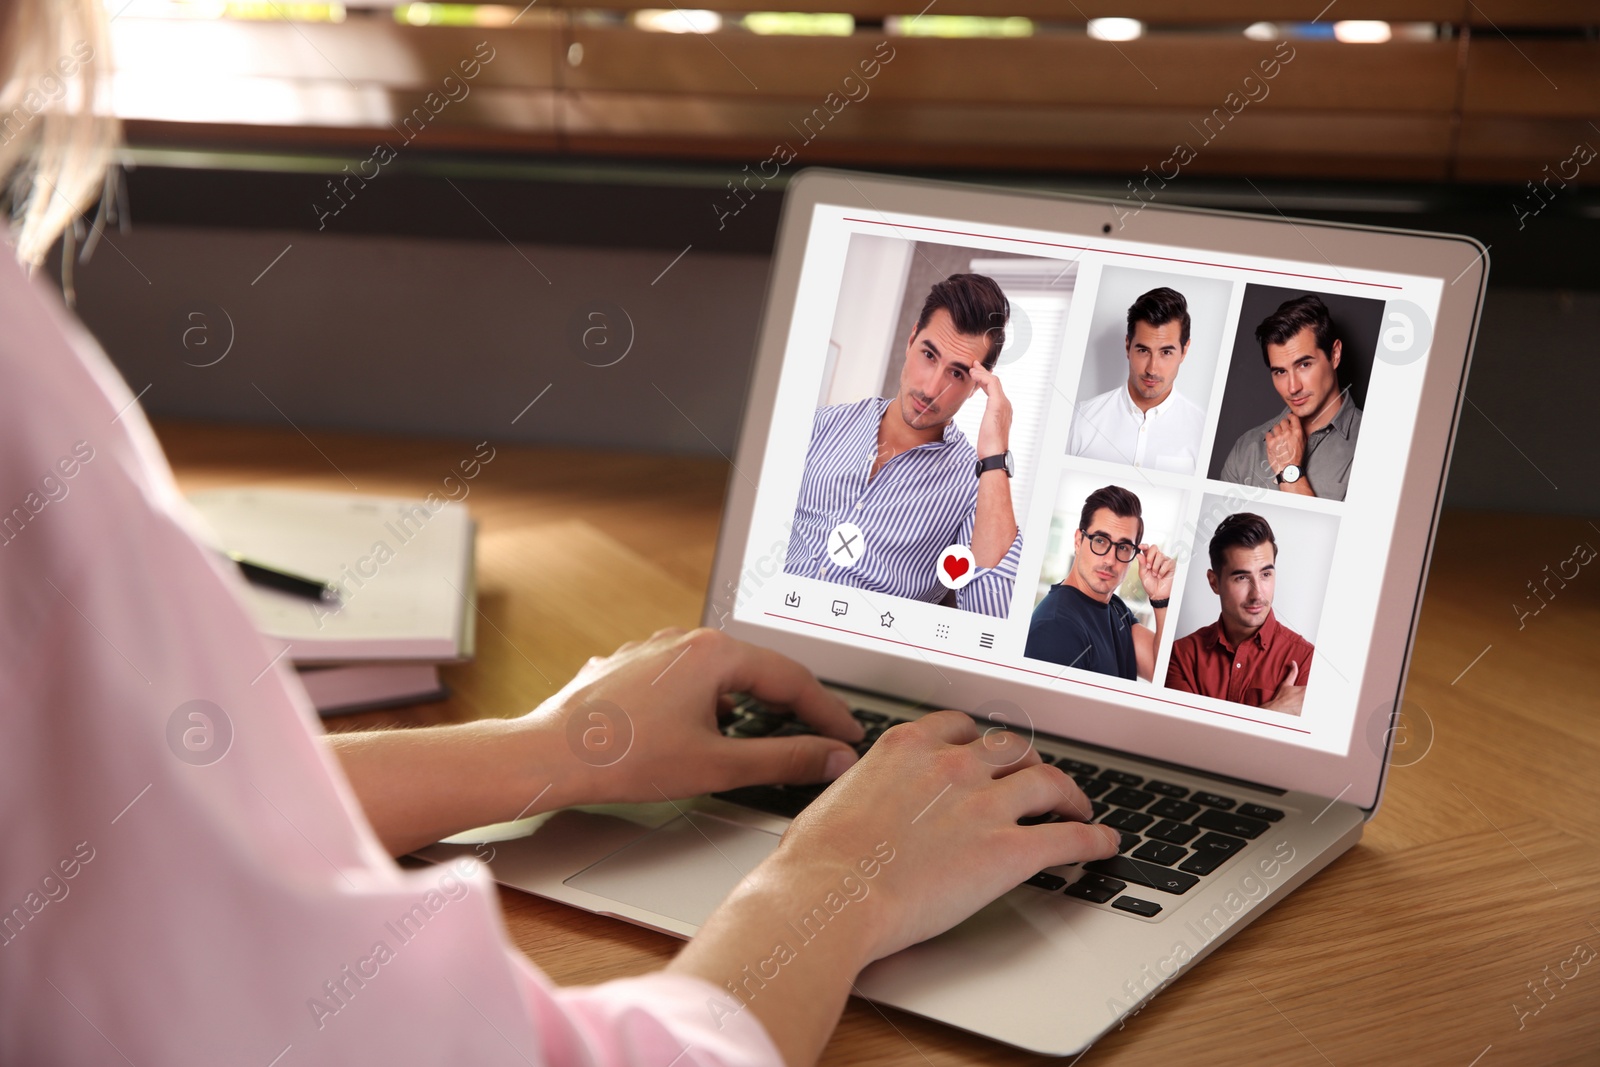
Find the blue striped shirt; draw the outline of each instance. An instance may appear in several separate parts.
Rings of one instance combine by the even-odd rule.
[[[941,553],[952,544],[970,545],[975,522],[978,487],[975,449],[953,422],[946,424],[943,440],[917,446],[888,460],[874,479],[869,477],[877,453],[879,425],[891,398],[875,398],[817,409],[784,568],[785,572],[871,591],[934,603],[942,602],[948,592],[934,573]],[[1006,554],[994,568],[977,568],[974,578],[955,594],[958,609],[1004,618],[1008,612],[1022,546],[1020,530]],[[845,570],[833,565],[827,554],[827,537],[843,521],[860,527],[866,547],[861,560]]]

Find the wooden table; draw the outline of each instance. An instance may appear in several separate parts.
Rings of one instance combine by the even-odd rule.
[[[1450,1067],[1600,1063],[1600,957],[1573,970],[1600,943],[1600,559],[1571,574],[1574,545],[1600,546],[1600,525],[1580,518],[1448,512],[1439,536],[1409,685],[1407,763],[1393,767],[1381,812],[1358,847],[1238,935],[1081,1058],[1086,1067],[1115,1064],[1262,1065],[1441,1064]],[[663,626],[696,624],[711,566],[726,467],[710,460],[500,446],[465,500],[479,522],[480,627],[476,662],[443,671],[454,694],[445,702],[333,720],[332,729],[446,722],[522,713],[555,691],[590,656]],[[157,428],[185,490],[243,483],[423,497],[474,450],[474,443],[352,437],[312,432],[317,447],[296,431],[167,423]],[[660,967],[679,945],[662,935],[502,888],[505,917],[515,942],[559,983],[591,983]],[[906,1014],[851,1000],[823,1063],[998,1064],[1038,1059]]]

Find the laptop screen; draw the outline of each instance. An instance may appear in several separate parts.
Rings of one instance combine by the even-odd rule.
[[[732,614],[738,622],[1028,686],[1043,694],[1086,694],[1133,709],[1342,755],[1350,743],[1417,418],[1429,345],[1445,279],[1363,269],[1322,257],[1311,235],[1285,225],[1281,255],[1244,255],[1102,237],[822,204],[812,210],[777,393],[758,468],[736,471],[756,488]]]

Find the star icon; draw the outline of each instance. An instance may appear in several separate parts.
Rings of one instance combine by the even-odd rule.
[[[880,616],[880,623],[883,628],[891,628],[895,622],[892,613],[886,612]]]

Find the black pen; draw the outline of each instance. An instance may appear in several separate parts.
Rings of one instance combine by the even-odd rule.
[[[328,583],[288,572],[246,558],[238,553],[229,552],[228,557],[236,563],[247,580],[258,585],[314,600],[338,602],[339,596],[337,588]]]

